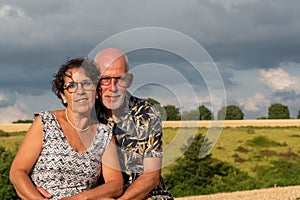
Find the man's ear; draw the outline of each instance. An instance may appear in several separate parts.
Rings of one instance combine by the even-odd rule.
[[[133,74],[132,73],[128,73],[127,78],[127,88],[128,88],[132,85],[133,79]]]

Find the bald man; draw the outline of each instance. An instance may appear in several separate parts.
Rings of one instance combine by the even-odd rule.
[[[145,199],[165,200],[170,199],[174,199],[169,191],[165,190],[161,174],[162,152],[162,129],[160,113],[155,108],[145,101],[131,95],[127,90],[131,85],[133,80],[133,76],[129,71],[128,57],[120,50],[112,48],[108,48],[101,51],[96,55],[95,60],[96,65],[101,73],[99,88],[99,98],[96,104],[97,113],[99,121],[107,124],[111,127],[116,138],[119,151],[120,161],[123,173],[124,183],[124,194],[119,198],[120,200]]]

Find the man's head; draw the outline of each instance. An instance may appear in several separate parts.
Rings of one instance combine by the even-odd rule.
[[[100,83],[99,92],[101,96],[102,102],[106,108],[114,111],[120,109],[124,102],[125,97],[126,93],[126,89],[131,85],[133,79],[133,75],[129,73],[129,69],[128,60],[127,56],[120,50],[112,48],[108,48],[101,51],[96,55],[95,60],[96,65],[101,74],[100,79]]]

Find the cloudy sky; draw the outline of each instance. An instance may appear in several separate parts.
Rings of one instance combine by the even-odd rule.
[[[194,0],[182,1],[178,0],[152,1],[129,0],[125,1],[102,1],[94,0],[82,1],[76,0],[62,1],[54,0],[44,1],[30,0],[24,1],[0,0],[0,68],[0,123],[7,123],[20,119],[31,119],[34,112],[45,110],[62,108],[58,100],[51,91],[52,74],[56,72],[59,66],[69,58],[91,55],[94,48],[106,41],[105,45],[98,47],[109,46],[128,49],[129,60],[136,82],[131,89],[132,93],[144,97],[155,97],[164,105],[173,104],[184,110],[194,109],[198,105],[223,105],[224,101],[221,96],[225,97],[225,104],[233,104],[239,106],[245,114],[245,119],[253,119],[267,115],[267,109],[273,103],[281,103],[289,107],[292,119],[296,117],[300,106],[300,11],[299,13],[300,1],[296,0]],[[168,44],[167,48],[162,48],[164,42]],[[189,41],[194,41],[195,46],[191,45]]]

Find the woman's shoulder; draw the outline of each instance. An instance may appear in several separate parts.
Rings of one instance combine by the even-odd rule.
[[[64,113],[64,110],[44,110],[46,111],[42,111],[36,112],[34,114],[34,119],[37,119],[35,118],[40,117],[42,119],[56,118],[60,116],[61,116],[62,113]]]

